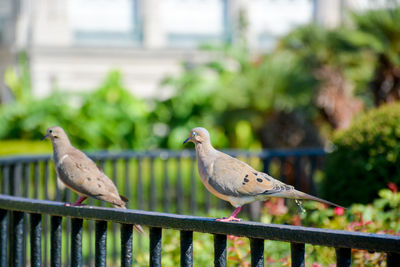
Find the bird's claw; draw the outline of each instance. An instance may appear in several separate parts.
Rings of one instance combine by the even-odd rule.
[[[231,216],[227,218],[220,218],[215,220],[217,221],[224,222],[237,221],[241,221],[241,220],[240,218],[236,218],[236,217]]]
[[[84,204],[78,203],[65,203],[64,206],[69,207],[84,206]]]

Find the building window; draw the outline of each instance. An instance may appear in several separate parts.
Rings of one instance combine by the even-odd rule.
[[[68,8],[69,14],[69,20],[75,36],[75,41],[77,45],[106,46],[138,46],[141,42],[141,31],[138,8],[137,7],[137,0],[70,0]]]
[[[248,13],[249,27],[254,40],[252,42],[254,46],[261,48],[269,49],[273,47],[278,37],[287,33],[296,26],[299,25],[308,23],[312,21],[313,11],[313,1],[307,0],[253,0],[248,2]]]
[[[197,47],[202,44],[221,44],[229,40],[227,5],[227,0],[163,0],[159,2],[162,25],[163,30],[166,36],[167,47]]]

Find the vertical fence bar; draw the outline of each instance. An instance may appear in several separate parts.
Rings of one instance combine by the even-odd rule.
[[[131,199],[131,195],[130,180],[130,162],[129,158],[127,158],[124,160],[125,170],[125,174],[124,172],[125,180],[125,194],[128,199]],[[130,200],[127,204],[127,208],[132,208],[131,206],[131,202]]]
[[[387,267],[396,267],[400,266],[400,253],[387,253]]]
[[[310,163],[310,172],[308,176],[308,178],[310,186],[310,191],[312,195],[315,195],[316,193],[316,188],[313,177],[317,167],[317,156],[311,156],[309,157]]]
[[[133,234],[132,235],[133,225],[131,224],[121,224],[121,267],[131,267],[132,265],[132,252],[133,252],[132,248]]]
[[[61,190],[58,185],[59,181],[57,180],[59,180],[58,176],[56,172],[56,170],[54,167],[53,174],[53,175],[56,187],[55,186],[56,192],[55,200],[58,201],[63,201],[64,197],[64,190]]]
[[[163,211],[166,212],[170,212],[170,195],[171,197],[170,190],[169,180],[168,167],[168,158],[169,157],[165,156],[165,160],[163,157],[164,163],[164,174],[163,187],[164,191],[163,196]]]
[[[44,168],[43,172],[44,180],[44,197],[46,200],[49,199],[48,183],[49,177],[49,160],[45,160],[43,164],[43,168]],[[45,231],[43,232],[47,233],[48,216],[46,217],[45,218]],[[60,232],[59,234],[61,239],[62,224],[62,220],[60,217]],[[59,266],[61,266],[61,241],[60,242],[60,254],[59,258],[60,257],[59,261],[60,265],[56,265]],[[45,246],[46,250],[45,254],[47,254],[47,237],[45,240]],[[52,259],[51,261],[52,255],[52,253],[50,253],[50,266],[52,263]],[[69,238],[69,233],[67,228],[67,242]],[[70,190],[66,190],[68,194],[69,192],[70,194]],[[50,246],[50,251],[52,251],[51,249],[52,243]],[[51,240],[51,235],[50,238]],[[68,245],[67,248],[68,250]]]
[[[226,260],[227,252],[227,239],[226,235],[216,234],[214,234],[214,266],[217,267],[225,267],[227,264],[227,258]]]
[[[156,207],[156,201],[157,203],[156,196],[157,198],[156,189],[156,185],[154,171],[154,158],[152,157],[150,157],[150,179],[149,196],[150,200],[149,205],[149,210],[151,211],[155,211]]]
[[[117,224],[112,223],[114,224],[111,225],[112,229],[112,258],[114,265],[117,259]],[[118,188],[118,179],[117,160],[115,159],[113,160],[112,161],[112,178],[117,188]]]
[[[2,169],[2,174],[3,178],[2,183],[2,193],[5,194],[9,194],[9,165],[4,165]]]
[[[22,174],[23,182],[22,180],[21,186],[23,189],[22,195],[28,198],[29,196],[30,170],[30,163],[28,162],[23,164],[23,176]],[[24,250],[23,255],[24,253],[24,261],[23,265],[26,266],[27,264],[27,241],[28,225],[28,221],[27,214],[24,214],[25,218],[24,219],[24,238],[23,242],[24,242],[23,246]]]
[[[95,248],[95,266],[98,267],[105,267],[106,265],[106,258],[107,252],[106,248],[107,234],[107,222],[105,221],[96,221],[95,226],[96,237]]]
[[[184,196],[182,182],[182,163],[181,156],[178,156],[176,162],[177,160],[177,175],[176,186],[176,190],[177,212],[178,214],[182,214],[183,212]]]
[[[196,174],[195,167],[195,161],[193,157],[189,157],[190,163],[190,181],[191,185],[190,192],[190,208],[191,214],[196,214],[197,212],[197,184],[196,177],[195,172]]]
[[[153,227],[151,228],[150,229],[150,267],[161,267],[161,245],[162,229]]]
[[[142,167],[142,158],[139,156],[138,155],[137,162],[137,175],[138,173],[137,182],[137,197],[138,207],[141,211],[142,210],[144,209],[144,205],[143,186]]]
[[[181,266],[184,267],[189,267],[193,266],[193,232],[191,231],[181,231],[180,233],[180,237],[181,257]]]
[[[24,189],[23,196],[25,197],[29,197],[29,193],[30,173],[30,164],[28,163],[27,162],[24,166],[24,176],[23,174],[24,180]]]
[[[88,246],[89,250],[88,255],[88,266],[93,266],[94,261],[93,260],[93,241],[92,243],[93,230],[94,226],[93,228],[94,221],[88,221],[88,240],[89,242]]]
[[[304,188],[304,183],[302,183],[302,172],[301,163],[302,157],[300,156],[296,156],[298,157],[294,157],[294,180],[295,178],[294,184],[295,188],[296,188],[307,193],[311,193],[310,192],[306,190],[309,188]]]
[[[251,259],[251,266],[254,267],[264,267],[264,240],[262,239],[258,239],[250,238]]]
[[[40,214],[30,214],[30,249],[31,253],[30,257],[31,267],[40,267],[42,266],[42,262],[41,258],[42,254],[41,245],[41,240],[42,224],[41,226],[42,220],[41,222],[42,215]]]
[[[56,216],[51,216],[51,233],[50,258],[50,266],[53,267],[61,267],[61,260],[62,238],[62,217]]]
[[[44,162],[44,196],[46,200],[49,199],[48,187],[49,173],[49,162],[50,161],[46,160]]]
[[[263,172],[269,174],[271,161],[271,157],[269,155],[269,153],[268,153],[263,160]],[[260,157],[261,159],[261,156]]]
[[[39,194],[39,163],[40,162],[36,161],[32,164],[34,164],[34,198],[37,199]]]
[[[2,209],[0,209],[0,266],[7,266],[7,219],[7,211]]]
[[[12,251],[11,255],[12,255],[10,263],[11,263],[11,266],[18,267],[22,267],[23,265],[23,242],[24,218],[24,214],[21,212],[12,211],[12,223],[14,228],[13,232],[11,250]]]
[[[49,216],[45,214],[42,219],[43,221],[43,229],[44,249],[43,247],[44,253],[43,258],[43,263],[44,267],[46,267],[48,264],[48,232],[49,220]]]
[[[305,244],[303,243],[291,243],[291,255],[292,267],[304,267],[305,265]]]
[[[65,250],[65,255],[70,255],[70,251],[72,243],[70,245],[70,242],[72,242],[70,235],[71,231],[71,227],[72,221],[71,223],[71,218],[65,218],[65,221],[64,219],[66,234],[65,239],[66,239],[64,248]],[[66,266],[70,266],[70,257],[67,256],[65,260],[65,264]]]
[[[208,213],[209,213],[209,212],[211,208],[211,195],[209,191],[204,187],[203,186],[204,200],[205,201],[204,204],[205,212]]]
[[[335,248],[336,252],[337,262],[337,267],[350,267],[351,265],[351,249],[349,248]]]
[[[284,156],[279,158],[280,160],[280,178],[281,176],[280,180],[285,183],[289,182],[287,181],[286,172],[286,157],[284,157]]]
[[[16,163],[13,167],[12,169],[13,173],[10,185],[11,186],[10,191],[12,195],[17,196],[21,196],[22,173],[22,164],[20,163]]]
[[[72,218],[71,221],[71,267],[78,267],[82,266],[82,231],[83,221],[82,219]]]

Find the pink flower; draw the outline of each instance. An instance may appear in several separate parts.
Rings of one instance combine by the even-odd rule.
[[[322,267],[322,265],[316,262],[315,262],[310,266],[315,267]]]
[[[398,192],[398,188],[396,184],[392,182],[389,182],[387,185],[390,190],[394,193],[397,193]]]
[[[344,213],[344,209],[341,207],[335,207],[334,209],[334,213],[339,216],[343,215]]]

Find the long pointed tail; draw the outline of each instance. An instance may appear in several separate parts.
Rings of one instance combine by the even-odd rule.
[[[142,234],[146,233],[145,232],[143,228],[139,225],[133,225],[133,228],[138,232]],[[126,206],[120,206],[114,205],[115,208],[119,208],[126,209]]]
[[[326,204],[333,206],[339,207],[345,209],[345,208],[339,205],[323,199],[307,194],[297,190],[293,190],[294,199],[295,198],[309,200],[311,200]]]

